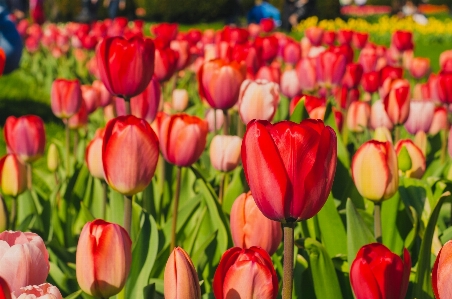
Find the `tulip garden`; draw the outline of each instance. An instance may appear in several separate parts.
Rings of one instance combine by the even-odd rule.
[[[371,24],[359,19],[322,21],[312,18],[303,22],[289,34],[278,32],[270,19],[242,28],[226,26],[218,29],[180,29],[176,23],[149,24],[120,18],[87,24],[72,23],[39,25],[21,21],[16,26],[25,43],[20,69],[0,78],[4,121],[0,166],[0,298],[60,298],[273,299],[277,298],[332,299],[452,299],[452,148],[449,118],[452,100],[452,20],[431,20],[423,27],[410,21],[384,17],[385,21]],[[0,54],[0,71],[5,61]]]

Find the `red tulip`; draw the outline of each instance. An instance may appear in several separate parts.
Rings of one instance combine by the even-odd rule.
[[[89,171],[92,176],[100,179],[104,179],[105,175],[102,160],[102,150],[103,138],[105,133],[105,129],[97,129],[94,137],[89,143],[86,149],[85,154],[85,161]]]
[[[151,32],[152,32],[154,36],[165,39],[169,42],[172,40],[176,39],[176,38],[178,31],[178,24],[176,23],[159,23],[161,24],[156,24],[152,26],[151,27]]]
[[[397,255],[393,253],[383,245],[378,243],[374,243],[366,245],[361,248],[352,264],[350,272],[350,279],[353,290],[357,299],[404,299],[408,288],[409,278],[411,267],[411,261],[409,252],[404,248],[403,260]]]
[[[399,67],[385,66],[380,71],[380,84],[383,84],[386,80],[388,78],[395,79],[399,79],[403,78],[403,69]]]
[[[168,46],[163,46],[161,42],[160,43],[156,38],[155,43],[156,47],[155,48],[155,62],[154,77],[160,82],[164,82],[170,79],[173,75],[177,69],[178,62],[179,56],[178,52],[174,50]]]
[[[346,64],[346,58],[344,55],[336,53],[331,50],[327,50],[319,55],[316,61],[317,81],[327,87],[331,87],[332,85],[336,85],[340,83],[345,72]]]
[[[373,72],[368,72],[363,74],[361,82],[363,88],[366,92],[373,93],[377,91],[380,85],[380,73],[376,71],[371,71]]]
[[[0,77],[3,73],[4,68],[6,61],[6,55],[4,51],[0,47]]]
[[[306,109],[307,112],[309,113],[316,108],[320,106],[326,106],[326,99],[324,98],[319,98],[314,96],[308,95],[302,95],[295,97],[291,100],[289,108],[290,110],[290,114],[292,114],[296,106],[300,101],[304,101],[304,105]]]
[[[336,166],[337,151],[336,146],[336,135],[333,129],[324,125],[322,121],[314,120],[305,120],[298,124],[288,121],[284,121],[273,125],[266,121],[255,120],[248,123],[242,146],[242,160],[244,171],[252,193],[257,205],[265,216],[276,221],[287,222],[299,221],[313,217],[323,206],[331,189]]]
[[[363,68],[360,64],[356,63],[351,63],[346,66],[346,70],[343,78],[342,79],[342,85],[348,89],[352,89],[357,87],[359,84],[361,80],[361,78],[363,74]]]
[[[268,33],[272,31],[275,27],[275,21],[271,18],[265,18],[261,19],[259,24],[263,31],[264,32]]]
[[[130,105],[131,110],[131,114],[139,118],[145,119],[148,123],[152,123],[156,116],[161,100],[161,87],[156,77],[152,78],[147,87],[143,92],[136,96],[131,98]]]
[[[442,74],[444,75],[439,75],[437,81],[437,86],[438,96],[440,101],[446,104],[451,104],[452,102],[452,74]]]
[[[81,89],[79,81],[77,80],[56,79],[52,84],[51,93],[51,108],[53,112],[57,117],[62,118],[68,118],[78,112],[81,105],[82,100]]]
[[[251,193],[249,192],[240,195],[234,202],[231,209],[230,218],[231,235],[235,246],[246,249],[255,246],[261,247],[271,255],[275,253],[281,242],[282,238],[282,231],[280,223],[269,219],[264,216],[257,206]]]
[[[221,41],[225,41],[234,46],[238,44],[243,44],[247,42],[248,40],[249,35],[248,31],[244,28],[233,27],[229,26],[225,26],[223,30],[220,32],[220,36]]]
[[[112,96],[103,83],[99,80],[95,80],[92,85],[93,87],[97,89],[99,96],[99,104],[101,107],[105,107],[112,103]]]
[[[8,151],[17,155],[24,163],[30,163],[41,157],[44,153],[46,137],[45,134],[44,123],[41,118],[35,115],[28,115],[20,117],[9,116],[6,120],[4,128],[4,135]]]
[[[391,44],[396,47],[398,51],[402,52],[407,50],[411,50],[415,47],[414,46],[412,38],[412,32],[405,31],[401,30],[398,30],[393,33],[392,37]]]
[[[278,40],[274,35],[270,35],[272,36],[258,37],[256,38],[254,43],[255,47],[260,48],[262,52],[261,51],[261,56],[264,61],[270,63],[276,56],[278,52]]]
[[[354,58],[354,53],[353,49],[350,45],[346,44],[338,46],[332,46],[328,49],[331,51],[335,53],[344,55],[346,59],[346,63],[348,64],[353,62]]]
[[[170,163],[182,167],[190,166],[191,165],[198,160],[205,148],[208,129],[208,123],[194,116],[192,116],[182,113],[164,117],[161,124],[159,132],[160,144],[160,149],[164,158]]]
[[[274,62],[269,66],[265,65],[259,68],[258,72],[256,73],[255,80],[264,80],[278,84],[280,83],[281,72],[279,63],[275,62]]]
[[[359,49],[363,49],[366,45],[368,41],[369,35],[369,33],[365,32],[354,32],[352,39],[352,43],[355,48]]]
[[[389,117],[394,124],[403,124],[407,119],[409,114],[410,108],[410,85],[408,81],[403,79],[396,79],[391,82],[390,86],[390,90],[388,94],[384,97],[383,101],[385,109]]]
[[[88,123],[88,113],[86,108],[86,104],[83,100],[80,108],[78,112],[72,116],[67,120],[69,128],[72,129],[77,129],[85,127]]]
[[[220,59],[216,59],[204,63],[198,73],[198,80],[199,92],[202,98],[206,100],[212,108],[219,109],[228,109],[234,106],[238,100],[240,86],[245,79],[245,65],[235,62],[227,63]]]
[[[85,104],[86,110],[88,115],[94,112],[99,106],[100,93],[99,93],[98,89],[93,87],[94,86],[86,85],[82,85],[81,88],[82,94],[82,98]]]
[[[145,120],[136,118],[135,116],[130,115],[128,116],[120,116],[108,122],[103,139],[102,152],[102,161],[106,180],[113,189],[125,195],[129,196],[137,193],[145,189],[152,179],[158,159],[159,153],[159,143],[156,135],[149,125]]]
[[[189,42],[185,40],[175,40],[170,42],[170,48],[178,53],[178,56],[176,69],[179,70],[183,70],[189,64],[190,60],[190,53]]]
[[[139,94],[146,88],[154,73],[154,62],[155,50],[153,40],[136,37],[127,40],[121,37],[107,37],[100,42],[96,51],[97,62],[99,69],[101,79],[110,93],[118,96],[130,98]]]
[[[306,92],[314,90],[317,86],[317,78],[316,71],[315,60],[308,58],[303,58],[297,63],[296,68],[298,78],[300,82],[300,89]]]
[[[329,46],[330,46],[334,45],[336,38],[336,32],[333,30],[327,30],[329,31],[325,31],[323,35],[323,43]]]
[[[371,72],[376,70],[378,57],[377,53],[375,48],[371,47],[366,47],[361,50],[358,60],[363,67],[364,74],[365,73]]]
[[[97,219],[93,221],[86,223],[81,232],[76,251],[76,274],[78,283],[81,289],[88,294],[100,298],[108,298],[120,292],[124,286],[130,269],[131,261],[131,240],[124,228],[117,224],[107,222],[101,219]]]
[[[318,27],[311,27],[305,30],[305,36],[309,39],[310,43],[314,46],[319,46],[321,45],[324,31],[322,28]]]
[[[352,30],[342,29],[340,29],[338,30],[337,39],[340,45],[349,45],[351,44],[354,33]]]
[[[278,292],[278,283],[277,276],[270,257],[266,251],[258,247],[252,247],[248,249],[242,249],[237,246],[226,251],[222,257],[213,278],[213,290],[216,299],[241,298],[276,299]]]
[[[452,74],[452,50],[446,50],[440,54],[439,60],[441,72],[443,74]]]
[[[0,278],[0,299],[11,299],[11,292],[7,282],[1,277]]]
[[[411,61],[409,68],[410,73],[414,78],[419,79],[423,78],[423,77],[427,76],[430,70],[430,59],[426,58],[416,57],[414,57]]]

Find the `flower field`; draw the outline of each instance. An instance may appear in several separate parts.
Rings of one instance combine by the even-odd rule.
[[[311,18],[299,24],[290,35],[276,31],[271,19],[243,28],[230,27],[182,30],[177,24],[150,24],[120,18],[87,24],[76,23],[35,25],[22,20],[16,27],[25,45],[19,69],[0,77],[0,118],[4,135],[0,140],[0,298],[121,298],[362,299],[451,299],[450,285],[452,240],[452,146],[450,124],[452,96],[452,21],[431,18],[423,27],[410,20],[382,17],[376,23],[358,19],[323,21]],[[5,59],[0,51],[0,71]]]

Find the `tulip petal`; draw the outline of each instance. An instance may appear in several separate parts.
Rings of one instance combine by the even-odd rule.
[[[387,298],[382,296],[376,279],[374,275],[370,269],[368,264],[365,260],[360,257],[360,251],[357,257],[353,263],[350,272],[350,279],[353,290],[355,295],[357,299],[382,299]]]
[[[437,270],[436,278],[437,280],[436,287],[438,291],[438,298],[442,298],[449,299],[452,292],[452,285],[450,282],[450,278],[452,274],[452,243],[448,241],[443,247],[440,255],[436,258],[439,260]]]

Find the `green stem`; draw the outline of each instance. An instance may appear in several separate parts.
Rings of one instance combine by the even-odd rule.
[[[295,223],[283,223],[284,231],[284,252],[283,275],[283,280],[282,299],[292,299],[293,277],[294,240],[294,231]]]
[[[31,190],[32,188],[32,165],[29,163],[26,164],[27,170],[27,186],[28,190]]]
[[[222,173],[222,176],[220,182],[219,191],[219,195],[218,199],[220,206],[223,204],[224,195],[225,183],[226,177],[226,173]]]
[[[448,132],[449,134],[448,129],[444,130],[441,130],[440,134],[441,138],[441,145],[440,158],[441,164],[444,164],[446,162],[447,152],[447,144]]]
[[[382,243],[382,237],[381,218],[381,202],[375,202],[374,205],[374,232],[375,238],[378,243]]]
[[[228,110],[224,109],[226,110],[223,110],[224,117],[223,128],[223,135],[228,135],[229,125],[229,123]]]
[[[399,125],[395,125],[394,130],[394,142],[392,143],[396,144],[399,141],[400,137],[400,127]]]
[[[125,105],[125,115],[129,115],[131,114],[130,110],[131,112],[130,105],[130,98],[128,97],[124,97]]]
[[[132,213],[132,202],[133,196],[128,196],[124,195],[124,227],[127,232],[131,238],[131,231]]]
[[[178,167],[177,171],[176,186],[175,196],[174,200],[173,215],[172,224],[171,241],[170,252],[172,252],[176,245],[176,241],[177,221],[178,209],[180,193],[181,179],[181,172],[182,168]]]
[[[79,133],[77,129],[74,130],[74,134],[73,143],[74,141],[73,148],[73,154],[77,161],[78,144],[79,142]]]
[[[10,221],[10,230],[15,230],[15,226],[17,215],[17,197],[14,197],[12,200],[11,206]]]
[[[66,154],[65,159],[66,175],[66,179],[69,180],[70,175],[70,171],[69,167],[70,163],[70,135],[69,122],[67,118],[65,121],[65,135],[66,133],[65,140],[65,148]]]
[[[108,195],[108,185],[106,181],[102,179],[101,180],[102,187],[103,193],[102,200],[101,217],[102,219],[106,219],[106,210]]]

